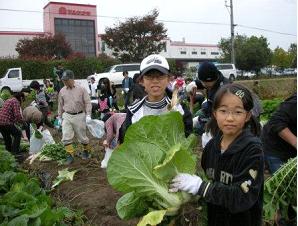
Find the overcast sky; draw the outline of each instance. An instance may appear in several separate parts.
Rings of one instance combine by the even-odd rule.
[[[103,34],[106,26],[111,27],[122,19],[107,18],[112,17],[126,18],[136,16],[143,16],[147,14],[155,8],[160,12],[158,20],[165,21],[176,21],[178,22],[164,22],[169,38],[174,41],[181,41],[184,36],[187,43],[214,44],[218,44],[221,37],[228,38],[230,35],[230,16],[225,4],[225,0],[124,0],[63,0],[65,1],[55,0],[57,2],[66,2],[97,5],[98,25],[98,32]],[[287,50],[290,44],[294,42],[297,43],[297,0],[234,0],[234,23],[238,25],[235,29],[235,34],[244,34],[248,36],[254,35],[258,37],[262,35],[267,38],[271,49],[279,46]],[[43,31],[43,7],[50,1],[46,0],[0,0],[0,31]],[[36,12],[30,12],[8,11],[4,9],[9,9],[31,11],[38,11]],[[267,31],[245,28],[252,27],[274,31],[275,33]],[[179,23],[178,21],[193,22],[195,23]],[[202,23],[215,23],[220,25]],[[227,0],[228,5],[231,0]]]

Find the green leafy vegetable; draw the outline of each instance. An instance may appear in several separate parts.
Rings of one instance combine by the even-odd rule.
[[[70,171],[69,172],[67,167],[66,169],[64,169],[60,171],[58,171],[58,175],[56,179],[53,182],[52,188],[56,187],[57,186],[64,181],[72,181],[74,176],[74,174],[79,170]]]
[[[281,104],[282,100],[277,98],[270,100],[262,100],[263,113],[261,115],[261,120],[264,121],[268,121],[271,117],[271,116],[277,109],[280,104]]]
[[[272,221],[277,210],[281,210],[281,214],[286,220],[287,216],[288,207],[290,205],[296,209],[297,205],[296,201],[297,197],[297,157],[292,159],[291,159],[272,175],[272,177],[267,179],[265,183],[264,190],[264,219],[268,221]]]
[[[67,155],[66,151],[63,144],[61,143],[57,143],[59,144],[46,144],[42,147],[40,156],[38,157],[41,158],[41,159],[45,157],[48,159],[57,161],[64,160],[66,159]]]
[[[7,151],[3,145],[1,145],[0,148],[0,173],[3,173],[7,171],[13,170],[15,169],[17,164],[14,157],[11,153]]]
[[[160,210],[158,211],[153,211],[149,213],[145,216],[142,219],[138,224],[137,226],[143,226],[152,225],[156,225],[160,223],[161,223],[161,222],[163,218],[166,213],[166,211],[164,210]]]
[[[130,126],[126,134],[124,143],[114,151],[109,161],[107,169],[108,182],[117,190],[126,194],[119,199],[116,206],[118,214],[122,219],[128,219],[133,217],[145,215],[153,210],[166,210],[166,215],[172,215],[176,214],[182,204],[186,202],[190,199],[190,195],[183,192],[171,193],[168,190],[168,185],[171,179],[179,172],[189,173],[193,174],[196,170],[196,155],[193,154],[193,150],[196,144],[196,137],[192,135],[185,139],[184,128],[182,117],[179,112],[171,112],[166,114],[158,116],[148,116],[144,117],[138,122]]]
[[[12,97],[12,96],[9,90],[5,89],[1,91],[0,98],[4,101],[5,101],[10,98]]]

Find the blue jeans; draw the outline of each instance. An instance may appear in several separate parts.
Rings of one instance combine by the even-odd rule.
[[[284,163],[280,158],[273,156],[265,155],[265,158],[268,164],[269,170],[271,174],[273,174],[280,168],[283,163],[284,165]]]

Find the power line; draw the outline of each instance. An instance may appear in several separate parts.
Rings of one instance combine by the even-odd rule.
[[[226,26],[230,26],[230,24],[217,22],[211,22],[195,21],[191,21],[171,20],[158,20],[156,21],[167,23],[189,24],[196,24],[207,25]],[[236,26],[250,29],[263,31],[273,33],[284,35],[297,37],[297,35],[295,34],[287,33],[273,30],[262,28],[244,25],[238,24]],[[22,10],[16,9],[0,8],[0,11],[18,12],[29,13],[42,13],[55,14],[57,13],[45,12],[33,10]],[[125,19],[129,19],[128,17],[124,17],[100,15],[92,15],[90,16],[95,16],[101,18],[118,19],[116,20]],[[13,28],[7,28],[10,29],[15,29]]]

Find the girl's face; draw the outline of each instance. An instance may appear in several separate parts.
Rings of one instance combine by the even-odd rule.
[[[225,136],[235,138],[241,133],[244,127],[246,122],[249,121],[250,117],[251,117],[251,113],[246,111],[243,106],[242,100],[237,96],[233,94],[229,93],[225,93],[227,94],[224,94],[218,107],[213,113],[216,120],[219,128],[222,132],[224,137]]]
[[[147,91],[148,96],[148,100],[152,102],[159,101],[165,96],[165,91],[167,86],[169,82],[169,76],[164,74],[162,74],[157,71],[156,71],[153,73],[147,74],[142,77],[141,83],[145,88],[146,93]]]

